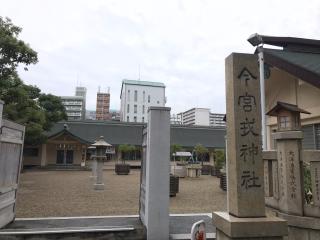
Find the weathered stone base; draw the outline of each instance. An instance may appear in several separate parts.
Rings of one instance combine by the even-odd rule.
[[[233,216],[226,212],[213,212],[213,221],[216,228],[216,240],[242,240],[246,239],[251,240],[282,240],[288,233],[287,225],[286,221],[276,217],[270,217],[248,218],[240,218]]]
[[[103,183],[101,184],[94,184],[94,190],[104,190],[104,184]]]
[[[288,231],[289,229],[288,238],[290,240],[319,240],[320,238],[320,219],[316,217],[310,217],[296,216],[278,212],[278,216],[286,220],[288,224]]]

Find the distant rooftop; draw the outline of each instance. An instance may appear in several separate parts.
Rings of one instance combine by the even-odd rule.
[[[156,87],[160,87],[165,88],[165,85],[163,83],[159,82],[143,81],[137,80],[133,80],[123,79],[122,84],[120,95],[120,100],[121,98],[121,97],[123,86],[124,84],[133,85],[147,86]]]
[[[62,99],[74,99],[81,100],[85,98],[82,96],[58,96]]]
[[[144,81],[136,80],[129,80],[125,79],[121,82],[124,84],[137,85],[149,86],[160,87],[165,87],[165,85],[163,83],[159,82]]]

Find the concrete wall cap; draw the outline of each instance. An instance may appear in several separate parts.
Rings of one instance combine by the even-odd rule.
[[[282,132],[277,132],[272,134],[273,139],[279,140],[284,139],[303,139],[303,132],[301,131],[284,131]]]

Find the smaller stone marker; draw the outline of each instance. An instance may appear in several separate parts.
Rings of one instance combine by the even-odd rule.
[[[268,115],[277,117],[278,127],[277,132],[272,134],[273,138],[277,141],[278,177],[279,175],[279,206],[280,210],[286,213],[303,216],[303,204],[304,192],[301,186],[301,178],[302,178],[300,166],[301,158],[300,154],[302,151],[301,146],[301,142],[303,135],[301,128],[300,113],[311,114],[295,105],[283,102],[279,102],[266,114]]]
[[[258,67],[258,60],[256,55],[233,53],[226,60],[227,131],[227,160],[228,212],[213,212],[213,221],[216,228],[216,240],[238,239],[271,240],[282,239],[282,236],[287,235],[287,226],[285,221],[275,217],[265,217],[264,167],[262,157],[261,119],[260,86]]]
[[[317,162],[311,162],[310,165],[311,176],[312,190],[312,196],[313,204],[316,206],[320,206],[320,163],[319,161]]]
[[[94,144],[90,145],[96,148],[95,154],[93,157],[97,163],[96,170],[96,181],[94,184],[94,189],[97,190],[104,190],[103,175],[103,162],[106,158],[106,152],[108,147],[111,147],[111,145],[105,141],[103,136],[100,136],[99,140],[97,140]]]

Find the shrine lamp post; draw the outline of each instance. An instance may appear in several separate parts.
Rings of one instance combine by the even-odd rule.
[[[95,154],[93,157],[97,163],[96,168],[96,180],[94,184],[94,189],[97,190],[104,190],[103,175],[103,163],[106,159],[106,152],[111,152],[110,150],[112,149],[112,145],[108,143],[105,141],[103,136],[99,136],[101,137],[93,144],[91,146],[96,148],[95,153]]]

